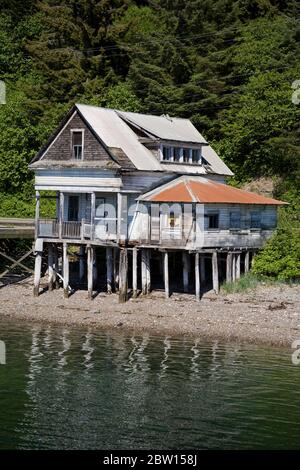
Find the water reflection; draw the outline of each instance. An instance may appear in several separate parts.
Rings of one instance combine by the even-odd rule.
[[[291,363],[288,351],[226,343],[218,341],[188,340],[133,335],[64,328],[29,326],[21,328],[3,325],[2,330],[6,329],[15,354],[14,365],[5,370],[16,380],[8,381],[0,374],[1,398],[6,397],[5,407],[0,407],[1,432],[0,447],[5,448],[11,442],[15,448],[71,448],[76,449],[99,448],[191,448],[297,448],[299,444],[300,398],[300,379],[298,371]],[[10,384],[19,383],[20,390],[10,389]],[[20,401],[19,397],[24,390],[26,400]]]

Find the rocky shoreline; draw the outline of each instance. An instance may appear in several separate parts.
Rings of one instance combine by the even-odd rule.
[[[213,293],[206,293],[200,302],[196,302],[194,296],[185,294],[174,294],[166,301],[163,292],[154,292],[145,297],[141,296],[136,299],[130,299],[126,304],[119,304],[117,295],[100,293],[92,300],[88,300],[86,291],[77,291],[68,299],[64,299],[62,289],[43,293],[37,299],[32,296],[32,283],[28,280],[20,283],[0,288],[0,329],[2,319],[8,318],[18,321],[28,321],[53,324],[126,331],[174,336],[203,337],[209,339],[215,339],[290,347],[293,341],[300,338],[300,285],[288,286],[284,285],[268,286],[260,286],[256,289],[242,294],[221,294],[217,296]]]

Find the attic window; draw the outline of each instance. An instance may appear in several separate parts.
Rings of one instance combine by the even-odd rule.
[[[161,150],[161,160],[165,162],[173,162],[187,164],[185,163],[192,164],[201,164],[205,162],[201,155],[201,150],[196,148],[184,147],[174,146],[174,147],[162,145]]]
[[[72,158],[78,160],[82,160],[83,158],[83,130],[72,130]]]
[[[166,161],[170,161],[171,159],[171,149],[172,148],[163,146],[163,160]]]

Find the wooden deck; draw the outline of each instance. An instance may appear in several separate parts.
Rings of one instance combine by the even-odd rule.
[[[34,219],[16,218],[0,218],[0,239],[18,239],[16,238],[25,239],[34,239],[35,224]]]

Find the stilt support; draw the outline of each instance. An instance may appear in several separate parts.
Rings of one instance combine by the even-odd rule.
[[[67,298],[69,297],[69,262],[68,247],[67,243],[64,243],[63,246],[63,281],[64,297]]]
[[[126,248],[120,250],[119,272],[119,303],[123,303],[127,301],[128,281],[127,283],[128,275],[128,253]]]
[[[214,251],[212,255],[212,266],[213,284],[213,289],[217,295],[219,292],[219,285],[218,266],[218,256],[216,251]]]
[[[196,252],[195,255],[195,286],[196,300],[199,301],[200,301],[200,272],[199,268],[200,268],[199,264],[199,260],[200,256],[198,252]]]
[[[142,294],[145,295],[147,294],[147,251],[144,249],[142,249],[141,252],[141,274]]]
[[[136,298],[138,293],[137,286],[137,259],[138,253],[137,248],[134,248],[132,252],[132,282],[133,294],[133,298]]]
[[[236,280],[240,279],[240,271],[241,259],[241,255],[242,254],[238,253],[236,255]]]
[[[34,295],[36,298],[39,294],[39,289],[41,273],[42,259],[42,252],[37,252],[35,257],[35,261],[34,280]]]
[[[250,267],[249,260],[249,251],[246,251],[245,255],[244,264],[244,272],[245,274],[249,272],[249,265]]]
[[[54,253],[53,246],[52,244],[48,244],[48,291],[52,291],[54,286]]]
[[[167,251],[163,253],[164,261],[164,279],[165,293],[165,297],[168,298],[170,297],[169,282],[169,264],[168,253]]]
[[[188,293],[189,289],[189,253],[188,253],[184,251],[182,253],[183,271],[183,284],[184,292],[187,293]]]
[[[110,294],[112,293],[113,275],[113,257],[112,248],[106,248],[106,262],[107,282],[107,293]]]
[[[226,282],[228,283],[232,282],[232,253],[228,252],[227,254],[226,263]]]
[[[94,249],[92,246],[88,246],[87,249],[87,271],[88,291],[88,298],[91,299],[92,299],[93,293],[93,271],[94,253]]]

